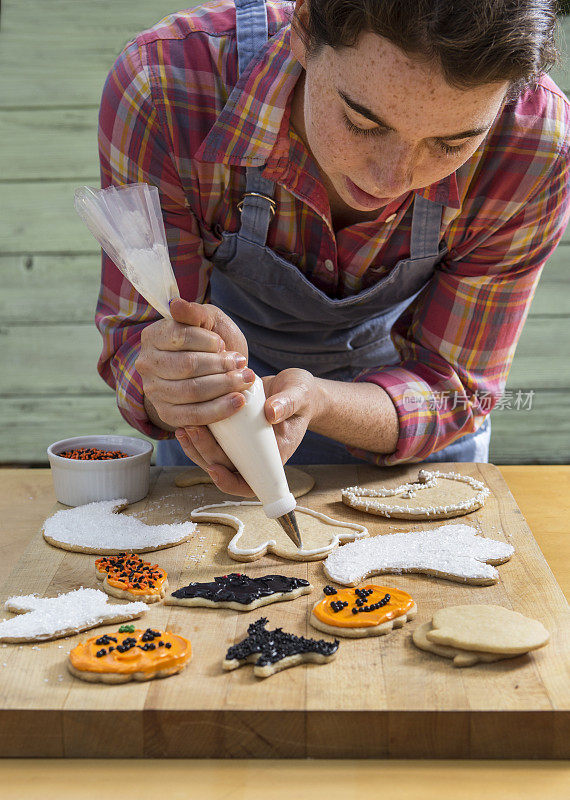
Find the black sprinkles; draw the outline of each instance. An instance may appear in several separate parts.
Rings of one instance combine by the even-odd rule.
[[[97,658],[101,658],[116,649],[121,654],[127,652],[135,647],[146,652],[157,649],[153,639],[159,639],[158,646],[161,647],[171,648],[171,643],[161,641],[162,632],[147,628],[143,633],[139,640],[145,643],[143,645],[137,644],[137,637],[125,637],[122,642],[115,647],[111,645],[107,651],[104,647],[99,650],[95,654]],[[117,643],[117,638],[107,634],[95,639],[95,644],[100,645],[109,645],[111,641]],[[131,632],[130,630],[124,631],[121,629],[127,629],[132,627],[134,633],[134,626],[121,626],[118,632]]]
[[[383,607],[388,604],[391,598],[390,594],[386,593],[382,599],[373,604],[368,605],[367,597],[373,593],[373,589],[357,589],[355,591],[355,597],[354,606],[350,609],[353,615],[363,612],[371,612]],[[330,602],[330,607],[333,613],[337,613],[350,604],[346,601],[339,600]],[[323,590],[324,594],[329,596],[338,593],[332,586],[325,586]]]
[[[268,619],[263,617],[248,626],[248,635],[245,639],[229,648],[225,658],[226,662],[238,661],[240,666],[255,654],[260,654],[255,663],[256,667],[271,666],[291,656],[309,654],[316,654],[331,658],[337,651],[339,646],[339,640],[332,641],[311,639],[285,632],[280,628],[270,631],[266,629]]]

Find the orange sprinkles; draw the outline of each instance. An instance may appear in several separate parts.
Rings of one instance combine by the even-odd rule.
[[[121,451],[111,451],[94,448],[78,448],[71,450],[57,453],[58,456],[74,460],[109,460],[129,457],[129,455]]]
[[[167,578],[167,572],[156,564],[143,561],[138,554],[130,553],[121,553],[117,555],[104,556],[96,559],[95,566],[99,577],[107,577],[107,583],[115,588],[129,592],[135,595],[140,594],[147,595],[155,593],[159,594]]]

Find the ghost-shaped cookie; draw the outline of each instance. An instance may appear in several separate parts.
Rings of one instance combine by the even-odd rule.
[[[108,595],[96,589],[82,588],[59,595],[54,598],[42,598],[35,595],[29,595],[9,598],[5,604],[5,609],[18,615],[0,622],[0,642],[28,642],[49,640],[63,637],[98,626],[131,620],[139,617],[147,611],[147,606],[143,601],[124,604],[110,604]]]
[[[447,473],[420,469],[417,481],[407,483],[394,487],[366,488],[355,486],[342,489],[342,502],[353,508],[375,515],[403,519],[440,519],[451,518],[473,512],[481,507],[489,493],[489,489],[481,482],[470,476],[452,472]]]
[[[303,547],[298,549],[285,533],[277,521],[266,517],[261,503],[255,501],[229,502],[198,507],[191,514],[191,520],[219,523],[233,527],[236,532],[228,546],[228,554],[234,560],[243,562],[258,560],[267,553],[272,553],[282,558],[304,562],[325,559],[339,544],[368,536],[368,529],[361,525],[336,520],[311,509],[296,506],[295,513],[302,540]]]
[[[361,541],[347,544],[328,556],[323,566],[330,579],[342,585],[355,586],[368,577],[377,574],[414,572],[477,585],[489,585],[497,582],[499,574],[494,566],[508,561],[514,552],[513,545],[479,535],[477,530],[465,524],[448,524],[433,529],[380,535]]]

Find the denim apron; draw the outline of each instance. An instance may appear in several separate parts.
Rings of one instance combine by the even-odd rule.
[[[211,302],[231,317],[245,335],[249,349],[249,366],[261,377],[292,367],[306,369],[316,376],[333,380],[350,381],[364,369],[396,364],[400,360],[390,336],[393,324],[428,282],[448,249],[439,240],[443,206],[415,194],[412,219],[410,257],[397,262],[386,277],[362,292],[345,298],[333,299],[314,286],[300,270],[266,246],[267,233],[274,211],[274,183],[262,176],[263,167],[248,167],[246,173],[246,191],[240,204],[241,226],[238,233],[222,232],[222,240],[212,259]],[[264,0],[235,0],[239,70],[243,71],[251,59],[267,42],[267,20]],[[301,444],[288,463],[297,464],[337,463],[364,463],[346,451],[346,446],[308,430]],[[490,422],[488,416],[480,428],[428,457],[426,461],[488,461]],[[164,466],[190,464],[176,439],[158,441],[157,463]]]

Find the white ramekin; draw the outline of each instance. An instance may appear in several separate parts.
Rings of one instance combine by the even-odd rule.
[[[97,501],[124,498],[133,503],[145,497],[149,492],[150,463],[153,446],[149,441],[136,437],[113,435],[89,435],[75,437],[58,441],[48,447],[47,452],[51,467],[55,493],[58,501],[66,505],[75,506]],[[121,450],[129,455],[124,458],[98,461],[76,460],[63,457],[57,454],[80,447],[85,448],[92,447],[109,450]]]

